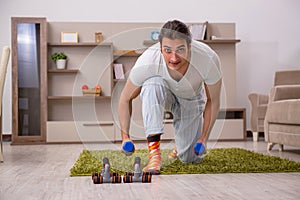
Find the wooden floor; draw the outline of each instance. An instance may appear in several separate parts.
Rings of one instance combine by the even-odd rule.
[[[110,184],[93,185],[91,177],[69,177],[69,171],[83,149],[119,149],[121,144],[100,144],[86,145],[82,144],[62,145],[35,145],[11,146],[9,142],[4,142],[4,163],[0,163],[0,200],[44,200],[49,199],[53,200],[100,199],[122,199],[126,200],[137,199],[168,199],[172,200],[179,199],[226,199],[260,199],[264,200],[269,199],[300,199],[300,173],[274,173],[220,174],[178,175],[167,175],[153,176],[152,183]],[[232,147],[239,147],[253,150],[258,152],[267,153],[266,148],[266,144],[262,141],[254,143],[250,140],[246,142],[227,142],[209,143],[209,148]],[[279,153],[277,145],[269,154],[275,155],[300,162],[300,149],[290,147],[286,147],[287,151]],[[171,148],[174,143],[164,143],[161,148]],[[145,144],[137,144],[138,148],[145,148]]]

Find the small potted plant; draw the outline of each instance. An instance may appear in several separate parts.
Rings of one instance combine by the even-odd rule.
[[[57,53],[53,53],[51,56],[51,59],[55,62],[56,62],[57,69],[64,69],[66,68],[67,56],[65,53],[61,52],[55,52]]]

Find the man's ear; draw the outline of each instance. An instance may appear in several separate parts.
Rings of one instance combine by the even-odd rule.
[[[188,46],[188,53],[190,57],[191,55],[191,42]]]

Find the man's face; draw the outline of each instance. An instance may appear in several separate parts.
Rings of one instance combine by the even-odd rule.
[[[174,70],[175,70],[182,73],[183,74],[186,70],[186,69],[189,64],[190,49],[188,45],[187,44],[186,40],[182,39],[175,39],[163,38],[162,40],[161,49],[164,59],[169,69]]]

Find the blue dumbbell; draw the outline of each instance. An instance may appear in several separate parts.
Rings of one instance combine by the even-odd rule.
[[[196,155],[200,155],[204,154],[205,150],[205,147],[203,143],[201,142],[199,142],[195,144],[194,147],[194,151]]]
[[[122,147],[123,151],[125,154],[126,155],[128,156],[132,155],[135,150],[135,148],[133,142],[129,141],[125,141],[127,142],[124,142]]]

